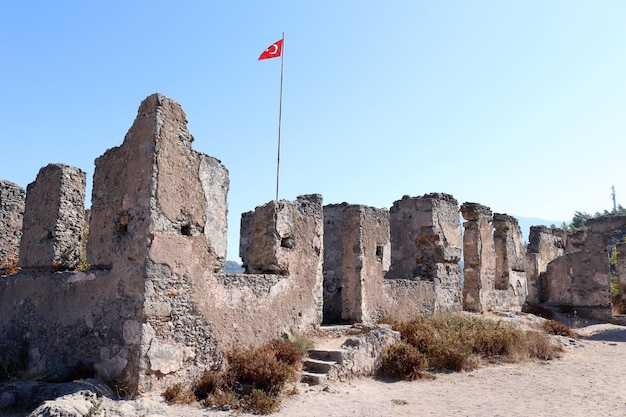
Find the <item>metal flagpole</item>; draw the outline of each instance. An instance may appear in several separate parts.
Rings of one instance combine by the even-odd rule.
[[[279,189],[279,180],[280,158],[281,131],[282,117],[282,106],[283,88],[284,66],[284,56],[285,42],[284,44],[285,35],[283,31],[282,38],[281,65],[280,93],[279,110],[278,135],[278,145],[277,162],[276,185],[276,201],[278,201]]]

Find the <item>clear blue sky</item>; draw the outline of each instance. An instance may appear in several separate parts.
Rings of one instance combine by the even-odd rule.
[[[143,98],[157,91],[179,102],[187,114],[195,149],[220,159],[230,171],[228,259],[237,259],[240,214],[274,199],[280,70],[280,59],[256,61],[261,52],[286,32],[281,163],[280,198],[292,200],[299,194],[322,193],[325,203],[349,202],[387,208],[404,195],[416,196],[431,192],[449,192],[460,202],[480,202],[496,212],[568,222],[575,211],[597,212],[612,208],[611,185],[615,186],[618,203],[626,203],[626,1],[521,0],[517,1],[183,1],[58,1],[50,2],[3,2],[0,7],[1,87],[0,117],[2,154],[0,177],[26,187],[46,163],[63,162],[85,170],[91,183],[95,158],[122,141]]]

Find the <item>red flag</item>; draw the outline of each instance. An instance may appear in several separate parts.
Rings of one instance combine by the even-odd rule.
[[[282,52],[283,39],[281,39],[269,47],[262,53],[258,59],[259,60],[267,59],[271,58],[280,57]]]

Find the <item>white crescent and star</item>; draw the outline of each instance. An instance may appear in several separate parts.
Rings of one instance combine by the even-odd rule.
[[[277,53],[278,52],[278,48],[277,44],[273,44],[273,45],[269,47],[266,51],[267,52],[271,55],[273,55]],[[272,48],[274,48],[274,50],[272,51],[269,50]]]

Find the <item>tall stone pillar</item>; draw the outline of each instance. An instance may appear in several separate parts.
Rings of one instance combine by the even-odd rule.
[[[461,207],[461,213],[466,221],[464,225],[465,229],[463,238],[464,252],[464,269],[463,306],[464,310],[482,312],[488,310],[488,293],[494,289],[495,281],[495,252],[492,223],[492,213],[490,208],[476,203],[464,203]]]
[[[525,248],[523,242],[522,234],[517,219],[509,215],[497,213],[493,215],[494,237],[494,243],[496,255],[496,269],[495,290],[511,291],[513,296],[509,307],[515,309],[521,309],[521,306],[525,303],[528,292],[525,268]]]
[[[16,271],[19,254],[20,241],[22,234],[22,227],[25,202],[25,192],[23,188],[16,184],[5,180],[0,180],[0,275],[11,273]]]
[[[79,264],[81,255],[85,209],[84,204],[86,181],[86,174],[80,169],[63,164],[49,164],[40,170],[35,181],[28,185],[27,189],[23,225],[23,231],[20,247],[19,264],[22,269],[73,269]]]
[[[462,309],[461,270],[459,264],[462,248],[462,234],[459,216],[458,202],[451,195],[440,193],[433,193],[418,197],[405,197],[395,202],[390,211],[391,259],[391,266],[387,277],[394,279],[434,280],[437,297],[437,308]]]
[[[342,204],[324,206],[324,323],[351,322],[372,323],[376,318],[376,312],[380,305],[382,297],[382,280],[390,265],[389,212],[385,209],[378,209],[361,205]]]

